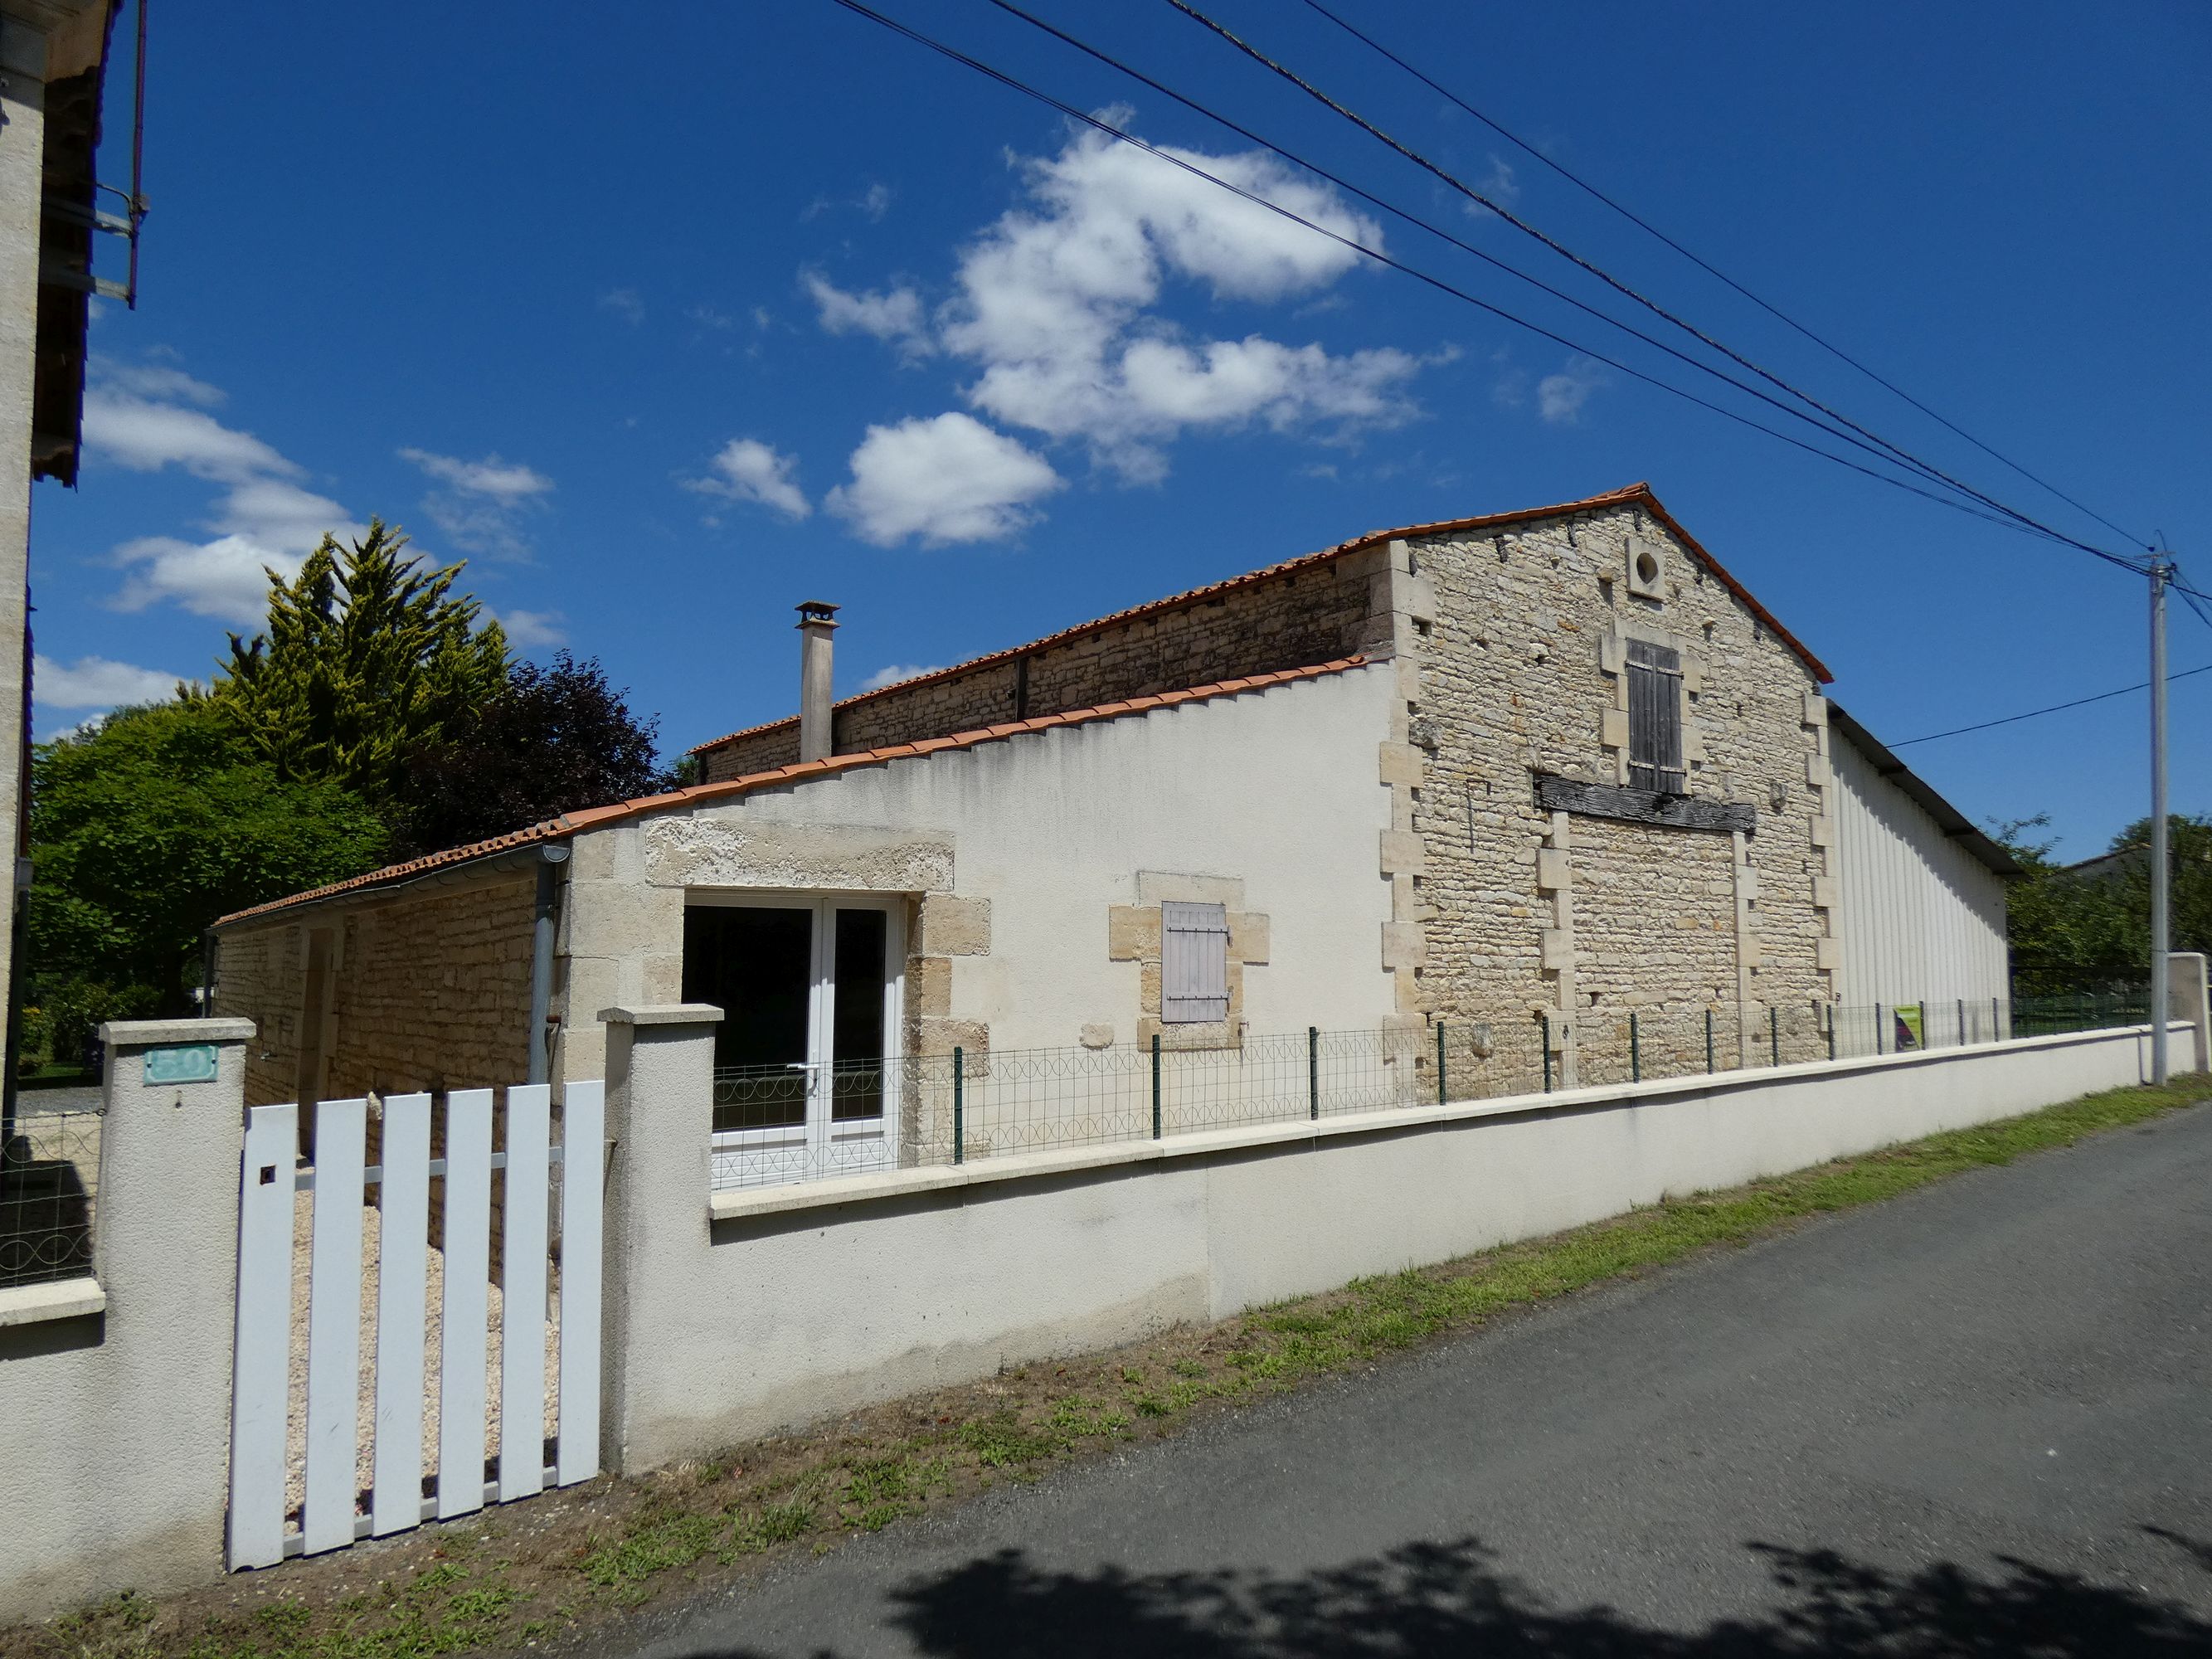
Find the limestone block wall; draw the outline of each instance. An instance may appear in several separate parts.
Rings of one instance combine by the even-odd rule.
[[[1364,647],[1370,611],[1370,577],[1379,556],[1361,552],[1315,563],[1150,614],[1113,621],[968,669],[849,699],[836,708],[832,725],[835,752],[854,752],[1199,684],[1334,659]],[[767,726],[702,756],[703,781],[713,781],[765,770],[799,760],[796,718]]]
[[[1823,804],[1827,787],[1826,708],[1811,668],[1652,516],[1633,503],[1510,526],[1474,537],[1414,538],[1395,579],[1416,596],[1396,613],[1406,744],[1383,756],[1418,847],[1401,846],[1408,911],[1420,937],[1385,941],[1405,962],[1408,1002],[1425,1017],[1543,1024],[1565,1083],[1585,1059],[1601,1073],[1626,1072],[1624,1012],[1632,1006],[1680,1013],[1741,1005],[1810,1009],[1831,997],[1826,848]],[[1621,643],[1631,637],[1671,644],[1682,653],[1687,793],[1703,801],[1748,803],[1758,813],[1752,836],[1634,824],[1539,808],[1531,779],[1540,771],[1610,785],[1622,781],[1626,732]],[[1631,592],[1630,538],[1659,559],[1654,599]]]
[[[298,1071],[300,1030],[305,984],[304,932],[295,917],[224,929],[220,937],[212,1012],[221,1017],[252,1019],[257,1035],[244,1048],[244,1100],[248,1105],[277,1103],[292,1100]]]
[[[535,871],[526,866],[498,868],[350,900],[340,898],[222,931],[213,1006],[219,1015],[253,1019],[258,1035],[247,1049],[246,1104],[291,1102],[307,1091],[325,1097],[508,1085],[526,1080],[529,1061],[529,980],[535,908]],[[318,932],[325,934],[324,991],[319,1007],[308,1006],[309,965]],[[303,1092],[301,1057],[310,1048],[322,1055],[319,1082]]]

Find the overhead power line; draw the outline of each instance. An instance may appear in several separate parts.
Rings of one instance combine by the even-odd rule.
[[[988,0],[994,6],[1348,193],[1673,358],[1701,374],[1710,376],[1769,405],[1779,413],[1887,463],[1893,459],[1879,446],[1779,398],[1607,313],[1302,155],[1008,0]],[[1976,516],[2065,544],[2071,544],[2055,532],[1978,513]]]
[[[1979,520],[2075,545],[2073,539],[2014,515],[2005,518],[1830,451],[1684,389],[1482,299],[1437,276],[1326,227],[1054,96],[857,0],[832,0],[833,3],[1048,106],[1066,118],[1124,143],[1322,237],[1595,362],[1796,448],[1880,482]]]
[[[1310,9],[1540,163],[1784,325],[2014,472],[2136,545],[2147,545],[2142,539],[1988,444],[1711,264],[1595,185],[1531,143],[1317,0],[1304,0]]]
[[[2056,530],[1951,475],[1842,414],[1644,295],[1401,142],[1184,0],[1165,0],[1167,3],[1418,167],[1630,300],[1777,386],[1887,450],[1903,465],[2006,515],[2103,561],[2147,575],[2143,564]]]
[[[2147,682],[2005,717],[1886,744],[1890,750],[1995,728],[2147,690],[2151,683]],[[2199,667],[2168,675],[2168,684],[2212,672],[2212,663]]]

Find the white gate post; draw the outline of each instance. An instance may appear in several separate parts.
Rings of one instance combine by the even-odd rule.
[[[2204,953],[2177,952],[2168,954],[2169,994],[2168,1012],[2171,1022],[2189,1024],[2193,1029],[2195,1070],[2212,1072],[2212,1019],[2209,1019],[2207,979],[2207,958]]]
[[[606,1030],[606,1135],[613,1144],[605,1215],[601,1428],[602,1468],[612,1473],[650,1468],[665,1455],[653,1431],[660,1422],[685,1416],[680,1382],[684,1362],[676,1333],[702,1314],[690,1287],[708,1249],[708,1192],[714,1027],[724,1013],[711,1005],[680,1004],[600,1011]]]
[[[94,1273],[105,1298],[105,1312],[62,1326],[27,1326],[0,1332],[10,1408],[0,1430],[0,1466],[7,1468],[5,1543],[0,1547],[0,1623],[125,1585],[154,1593],[216,1577],[222,1565],[245,1052],[255,1027],[241,1018],[107,1023],[105,1105],[94,1215]],[[155,1074],[205,1079],[148,1083],[148,1051],[187,1049],[155,1057]]]

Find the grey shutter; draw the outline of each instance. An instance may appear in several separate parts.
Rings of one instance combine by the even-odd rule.
[[[1164,1024],[1218,1022],[1228,1018],[1227,927],[1224,905],[1167,901],[1163,903],[1162,1019]]]
[[[1679,654],[1673,649],[1632,640],[1628,641],[1627,656],[1630,726],[1630,782],[1632,787],[1677,795],[1686,790],[1680,729],[1681,676]]]

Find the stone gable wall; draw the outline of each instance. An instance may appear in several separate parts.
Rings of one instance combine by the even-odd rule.
[[[1825,706],[1810,669],[1663,528],[1632,505],[1517,526],[1475,538],[1414,539],[1397,583],[1420,597],[1396,617],[1411,769],[1403,827],[1419,837],[1398,876],[1423,939],[1401,962],[1401,1009],[1435,1018],[1547,1024],[1565,1075],[1626,1073],[1626,1010],[1652,1008],[1656,1026],[1694,1029],[1701,1052],[1703,1009],[1724,1010],[1724,1051],[1741,1048],[1737,1003],[1796,1010],[1796,1030],[1814,1030],[1812,1007],[1829,996],[1827,910],[1814,907],[1814,877],[1827,873],[1817,781],[1825,778]],[[1755,805],[1758,827],[1738,850],[1728,832],[1666,829],[1540,810],[1531,776],[1540,770],[1612,785],[1620,781],[1626,705],[1616,672],[1620,640],[1632,634],[1674,639],[1684,648],[1689,795]],[[1626,539],[1633,534],[1660,556],[1664,598],[1656,603],[1629,594]]]
[[[961,673],[893,690],[836,710],[834,750],[854,752],[1196,685],[1335,659],[1371,643],[1365,635],[1375,554],[1354,553],[1172,610],[1145,617]],[[799,760],[797,722],[793,720],[702,756],[704,781],[717,781],[792,763]]]

